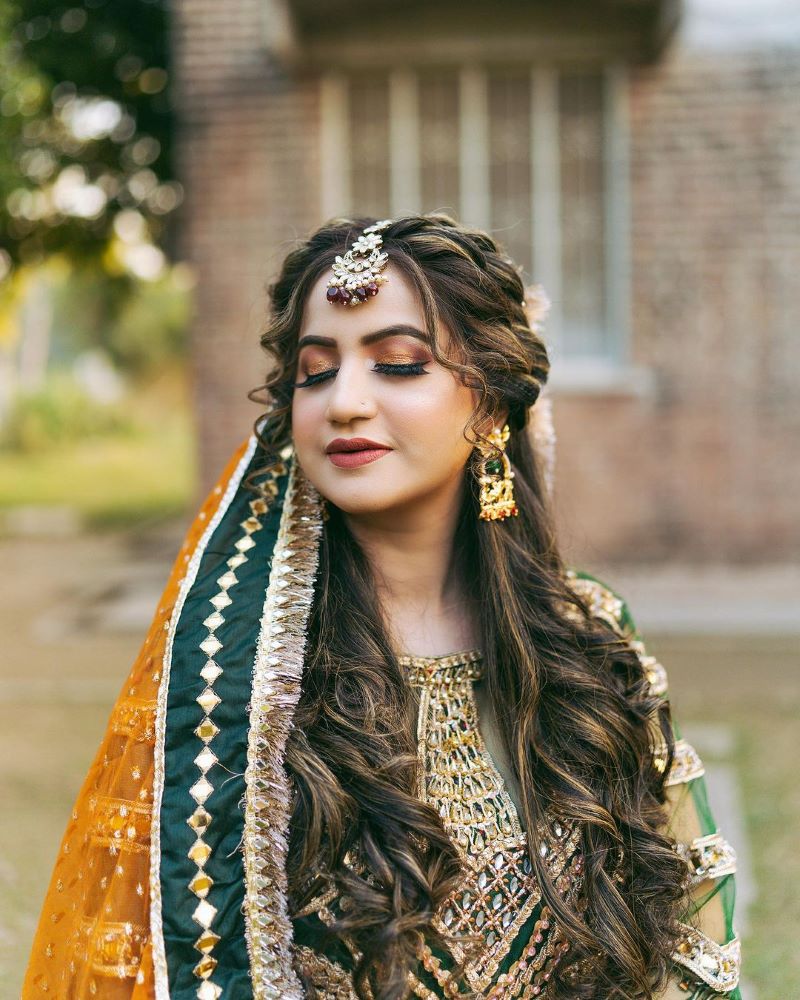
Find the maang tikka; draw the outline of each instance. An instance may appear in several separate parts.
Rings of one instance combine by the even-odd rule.
[[[337,255],[332,266],[334,276],[329,280],[326,296],[329,303],[355,306],[377,294],[379,287],[389,279],[382,274],[388,260],[388,255],[382,251],[382,240],[381,231],[391,225],[394,220],[386,219],[375,223],[365,228],[344,255]]]
[[[499,520],[518,515],[518,508],[514,500],[513,487],[514,473],[511,469],[510,464],[505,448],[510,435],[509,425],[505,424],[502,429],[494,428],[487,437],[487,441],[501,453],[498,458],[494,450],[482,450],[478,478],[480,486],[480,520]]]

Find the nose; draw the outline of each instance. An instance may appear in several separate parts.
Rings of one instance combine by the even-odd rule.
[[[357,419],[368,419],[377,413],[377,402],[374,395],[374,388],[370,383],[370,378],[375,378],[362,364],[355,360],[348,362],[343,359],[335,376],[331,381],[325,416],[331,424],[348,424]]]

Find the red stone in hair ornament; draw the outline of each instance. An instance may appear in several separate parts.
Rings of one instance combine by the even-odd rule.
[[[388,260],[387,254],[381,250],[382,244],[381,231],[391,225],[393,220],[386,219],[366,227],[343,256],[337,255],[332,266],[334,276],[329,280],[326,296],[329,303],[355,306],[377,294],[379,286],[390,279],[381,274]]]

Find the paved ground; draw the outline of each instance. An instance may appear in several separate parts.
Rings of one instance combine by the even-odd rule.
[[[800,566],[728,567],[701,567],[667,565],[655,568],[621,567],[598,571],[597,575],[625,597],[640,628],[646,633],[693,635],[710,634],[743,635],[797,635],[800,658]]]
[[[3,644],[0,703],[6,721],[0,731],[0,800],[12,806],[0,810],[0,996],[16,996],[41,900],[69,808],[104,727],[109,707],[137,651],[178,546],[183,526],[176,523],[141,533],[0,540],[0,564],[7,568],[0,621]],[[800,925],[800,878],[794,833],[800,814],[800,796],[795,773],[799,750],[796,723],[800,699],[800,574],[784,570],[701,572],[675,569],[656,575],[630,571],[596,571],[625,596],[650,647],[669,669],[675,712],[707,758],[717,819],[743,855],[740,903],[752,902],[747,940],[749,975],[762,1000],[789,1000],[800,973],[795,943]],[[745,906],[741,906],[739,924],[746,924]]]

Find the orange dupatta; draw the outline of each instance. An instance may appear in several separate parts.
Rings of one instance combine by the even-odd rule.
[[[188,561],[219,504],[226,485],[248,447],[247,440],[239,446],[194,519],[176,559],[145,640],[113,708],[104,737],[77,798],[59,852],[43,906],[22,991],[22,1000],[61,1000],[98,997],[104,1000],[155,1000],[150,921],[150,838],[153,804],[154,758],[157,700],[168,627]]]

